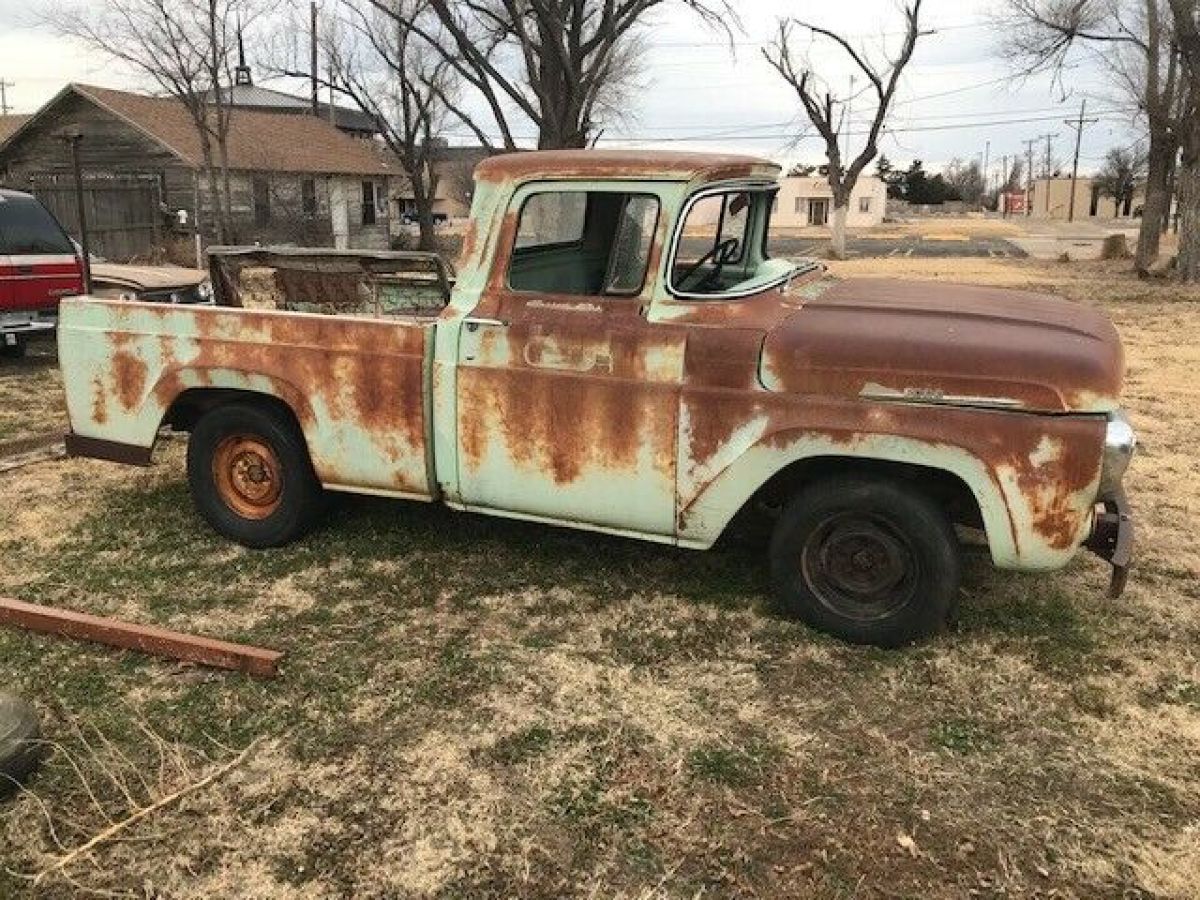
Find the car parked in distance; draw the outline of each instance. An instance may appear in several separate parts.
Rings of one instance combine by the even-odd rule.
[[[206,270],[169,265],[162,266],[118,264],[94,261],[91,267],[92,295],[131,301],[192,305],[213,303],[213,291]]]
[[[52,331],[56,325],[60,298],[83,293],[82,263],[70,238],[50,212],[33,195],[0,188],[0,356],[15,357],[23,355],[28,338],[35,333]]]
[[[415,225],[419,224],[419,216],[413,212],[407,212],[402,214],[401,220],[406,225]],[[433,212],[432,218],[435,225],[444,225],[449,222],[449,218],[446,213],[438,212]]]

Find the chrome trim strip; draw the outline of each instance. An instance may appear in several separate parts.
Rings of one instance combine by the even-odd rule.
[[[866,400],[914,405],[959,406],[1000,409],[1019,409],[1024,407],[1023,402],[1012,398],[944,394],[940,395],[884,389],[860,391],[859,398]]]

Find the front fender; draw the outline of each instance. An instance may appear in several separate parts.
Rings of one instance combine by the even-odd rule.
[[[1049,417],[976,411],[911,410],[924,431],[921,435],[807,427],[774,427],[769,414],[744,425],[720,448],[680,500],[678,522],[680,544],[702,548],[710,547],[753,493],[790,465],[818,458],[862,459],[917,466],[950,474],[966,484],[978,504],[993,562],[1004,569],[1043,570],[1064,566],[1088,535],[1098,483],[1103,424],[1092,417]],[[890,427],[899,433],[904,427],[904,415],[887,417]]]
[[[967,485],[979,506],[993,556],[998,565],[1015,562],[1017,550],[1003,493],[983,461],[960,447],[930,444],[894,435],[858,435],[849,440],[836,440],[822,433],[793,430],[767,434],[751,445],[709,482],[690,504],[680,511],[680,543],[705,547],[711,546],[747,500],[776,475],[796,463],[822,458],[859,459],[913,465],[953,474]]]

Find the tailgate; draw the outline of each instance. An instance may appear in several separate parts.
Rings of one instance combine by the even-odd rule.
[[[6,282],[7,288],[1,296],[3,311],[14,312],[51,311],[56,309],[61,298],[82,293],[82,279],[79,262],[75,256],[70,254],[36,254],[0,257],[0,278]]]

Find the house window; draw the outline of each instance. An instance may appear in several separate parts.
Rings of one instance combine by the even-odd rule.
[[[301,181],[302,214],[306,217],[311,218],[317,216],[317,200],[315,183],[314,179],[309,178]]]
[[[794,211],[798,216],[804,212],[802,205],[804,201],[799,195],[795,199],[795,207]]]
[[[378,217],[377,197],[376,184],[372,181],[363,181],[361,185],[362,195],[362,214],[361,219],[362,225],[367,226],[375,225]]]
[[[252,180],[252,191],[254,222],[256,226],[266,226],[271,222],[270,191],[269,181],[265,178],[255,176]]]
[[[659,213],[659,201],[655,196],[610,192],[550,191],[531,195],[522,205],[509,270],[509,285],[514,291],[595,296],[609,295],[634,296],[643,290]]]
[[[871,211],[871,197],[860,197],[858,205],[859,212],[865,214]]]

